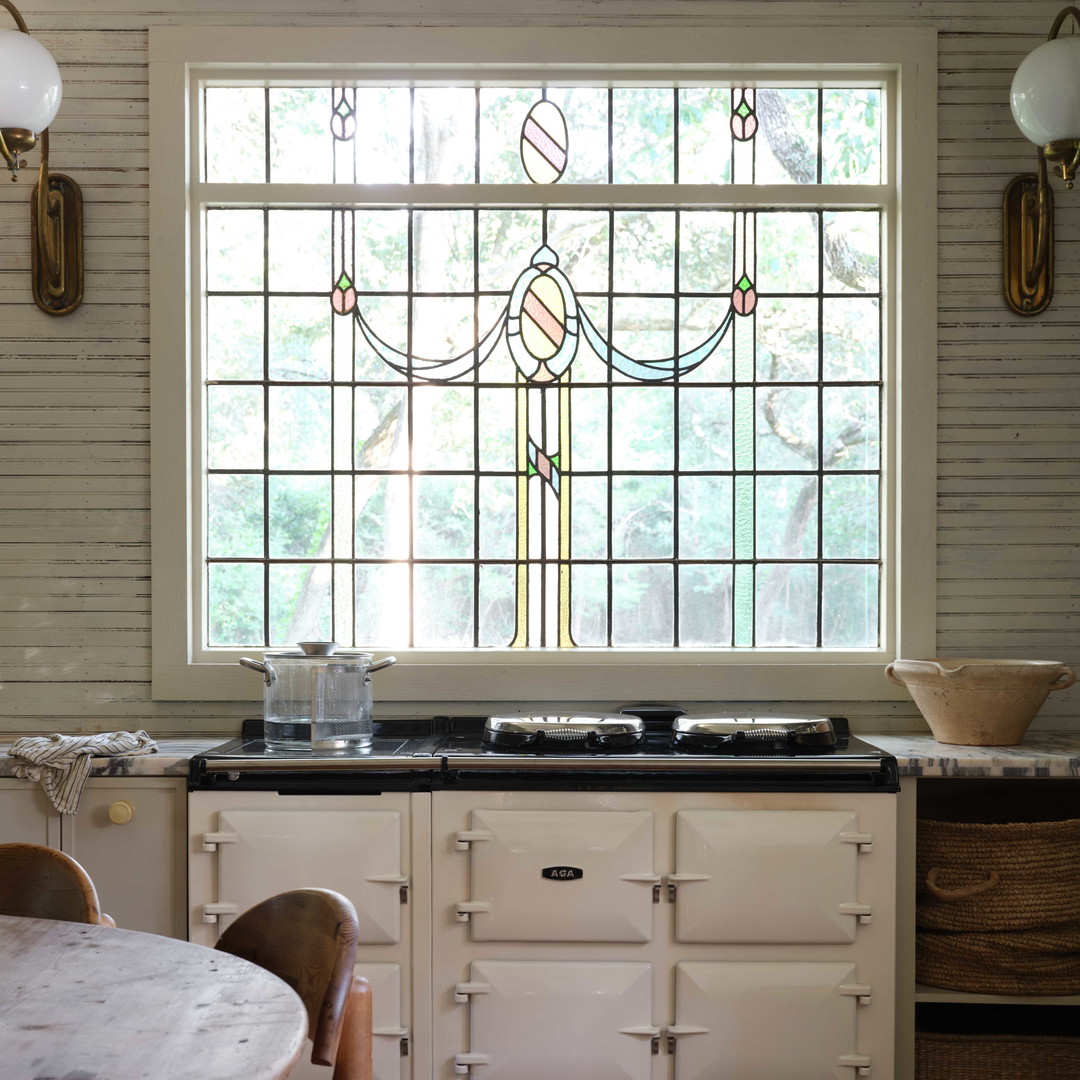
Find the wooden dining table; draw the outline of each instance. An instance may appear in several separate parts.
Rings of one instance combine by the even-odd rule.
[[[302,1000],[284,981],[248,961],[206,947],[155,935],[81,923],[0,916],[0,1075],[5,1080],[274,1080],[287,1076],[301,1054],[309,1021]]]

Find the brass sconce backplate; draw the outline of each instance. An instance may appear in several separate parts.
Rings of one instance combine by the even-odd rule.
[[[1043,174],[1041,186],[1039,175],[1025,174],[1015,177],[1006,187],[1003,203],[1004,227],[1004,291],[1006,302],[1013,311],[1022,315],[1037,315],[1048,307],[1053,297],[1053,194]],[[1039,252],[1040,215],[1038,208],[1040,185],[1045,203],[1043,208],[1044,250]]]
[[[79,186],[66,175],[49,172],[47,178],[46,221],[41,226],[37,184],[34,189],[31,200],[31,265],[33,297],[37,306],[48,314],[67,315],[82,303],[84,274],[82,194]]]

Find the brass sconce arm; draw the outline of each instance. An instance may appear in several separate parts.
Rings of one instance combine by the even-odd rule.
[[[83,218],[81,189],[66,175],[49,172],[49,133],[46,125],[40,132],[21,127],[0,128],[0,152],[15,182],[25,164],[22,155],[40,144],[40,163],[37,183],[31,197],[31,263],[33,296],[38,307],[50,315],[67,315],[81,304],[83,296]],[[25,22],[11,0],[0,0],[0,5],[11,14],[19,31],[30,36]]]

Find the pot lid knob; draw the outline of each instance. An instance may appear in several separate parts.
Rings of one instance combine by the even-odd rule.
[[[296,643],[306,656],[332,656],[339,646],[337,642],[330,641],[328,642],[309,641]]]

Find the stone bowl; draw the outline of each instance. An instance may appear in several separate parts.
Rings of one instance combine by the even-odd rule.
[[[898,659],[886,667],[885,674],[893,683],[906,687],[938,742],[960,745],[1015,745],[1021,742],[1029,726],[1050,692],[1067,688],[1076,681],[1076,672],[1060,662],[1045,660],[1016,660],[938,657],[933,659]]]

